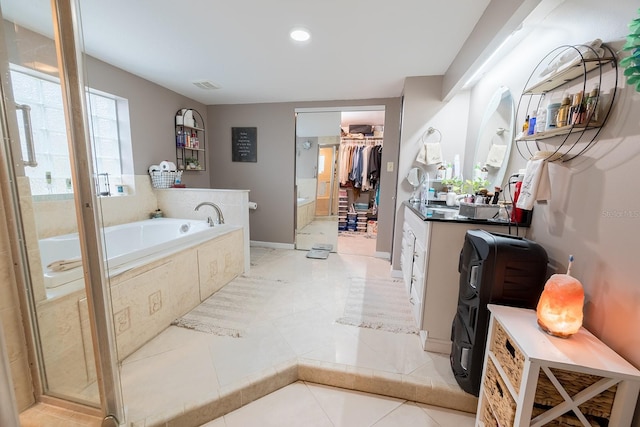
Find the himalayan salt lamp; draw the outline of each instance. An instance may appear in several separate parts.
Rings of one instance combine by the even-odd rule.
[[[578,280],[567,274],[554,274],[549,279],[545,285],[537,306],[537,319],[538,323],[543,330],[551,335],[566,338],[578,332],[582,324],[583,316],[584,293],[582,285]]]

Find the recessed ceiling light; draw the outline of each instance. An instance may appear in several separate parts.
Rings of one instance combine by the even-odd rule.
[[[304,42],[309,40],[311,36],[309,31],[307,29],[303,28],[294,28],[290,33],[290,37],[295,41],[300,42]]]

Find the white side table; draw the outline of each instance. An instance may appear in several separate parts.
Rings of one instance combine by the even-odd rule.
[[[640,387],[640,371],[617,354],[584,328],[574,335],[567,339],[550,336],[537,326],[536,311],[490,304],[491,318],[476,420],[476,426],[600,426],[606,424],[610,427],[630,427]]]

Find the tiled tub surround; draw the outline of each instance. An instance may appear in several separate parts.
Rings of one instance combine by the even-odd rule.
[[[190,242],[182,242],[182,246],[167,244],[163,252],[154,253],[120,266],[109,277],[113,310],[118,360],[122,360],[170,325],[173,320],[186,313],[244,271],[243,241],[245,232],[238,226],[222,225],[208,228]],[[47,377],[52,389],[80,397],[95,399],[97,391],[95,387],[95,365],[92,349],[86,298],[82,278],[48,290],[48,299],[38,302],[37,310],[43,349],[47,363]],[[84,365],[84,370],[76,368]]]
[[[315,200],[311,200],[305,199],[304,201],[298,202],[297,207],[297,229],[300,230],[312,222],[315,218],[316,202]]]

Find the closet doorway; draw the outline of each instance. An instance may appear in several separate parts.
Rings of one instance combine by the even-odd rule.
[[[356,255],[375,256],[377,232],[377,214],[379,206],[380,163],[383,144],[384,106],[365,106],[312,109],[296,109],[296,122],[296,249],[309,250],[316,246],[331,245],[333,252]]]

